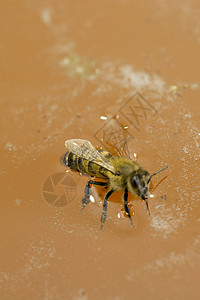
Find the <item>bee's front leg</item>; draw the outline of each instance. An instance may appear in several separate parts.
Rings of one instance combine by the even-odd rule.
[[[107,201],[114,191],[114,189],[111,189],[105,196],[103,206],[103,211],[101,217],[101,231],[106,220],[107,214]]]
[[[131,217],[128,205],[128,190],[126,186],[124,194],[124,207],[125,211],[127,214],[131,222],[131,225],[134,226],[132,221],[132,217]]]

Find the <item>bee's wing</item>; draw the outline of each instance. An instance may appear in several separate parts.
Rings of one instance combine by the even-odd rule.
[[[89,161],[95,162],[97,164],[105,168],[113,173],[117,173],[115,169],[109,161],[87,140],[77,139],[72,139],[70,140],[65,141],[65,145],[68,150],[74,154],[75,154],[80,157]]]
[[[127,142],[130,138],[132,138],[129,133],[125,130],[121,123],[118,121],[116,117],[112,117],[108,122],[106,127],[104,128],[103,135],[100,139],[101,144],[103,144],[104,148],[106,148],[108,152],[112,153],[113,155],[120,156],[130,159],[132,159],[130,155],[128,147]]]
[[[107,150],[114,155],[119,156],[125,157],[126,158],[131,159],[128,148],[127,143],[127,142],[125,139],[123,143],[122,141],[120,145],[117,145],[109,144],[107,141],[106,146]]]

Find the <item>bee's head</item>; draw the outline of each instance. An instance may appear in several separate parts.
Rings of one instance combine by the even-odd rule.
[[[136,194],[142,198],[143,200],[148,199],[149,184],[149,180],[150,176],[148,172],[142,169],[138,171],[137,174],[133,174],[130,178],[129,187],[128,187],[130,191],[132,194]]]
[[[145,201],[146,207],[148,211],[148,200],[149,184],[149,180],[150,176],[148,172],[144,170],[143,169],[141,173],[140,171],[137,175],[133,175],[130,180],[131,188],[134,192],[136,194]]]
[[[167,168],[167,167],[164,168],[151,175],[145,170],[144,171],[141,167],[137,172],[138,173],[133,173],[128,182],[128,189],[134,196],[135,194],[142,198],[145,202],[147,210],[148,210],[148,198],[149,186],[151,178],[155,175]]]

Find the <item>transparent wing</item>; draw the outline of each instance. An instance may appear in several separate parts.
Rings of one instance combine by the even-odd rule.
[[[109,119],[105,125],[97,132],[95,136],[102,145],[107,151],[117,156],[121,156],[130,159],[132,159],[128,148],[127,141],[128,141],[133,138],[132,137],[127,130],[128,127],[122,125],[116,116]]]
[[[77,139],[72,139],[70,140],[65,141],[65,145],[68,150],[74,154],[75,154],[80,157],[96,163],[97,164],[105,168],[113,173],[117,173],[115,169],[109,161],[87,140]]]

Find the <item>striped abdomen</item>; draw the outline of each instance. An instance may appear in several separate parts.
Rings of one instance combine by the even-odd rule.
[[[81,173],[85,173],[91,176],[95,176],[101,178],[108,178],[107,173],[109,172],[108,170],[92,161],[82,158],[71,152],[67,152],[64,157],[64,161],[66,165],[67,165],[72,169]]]

